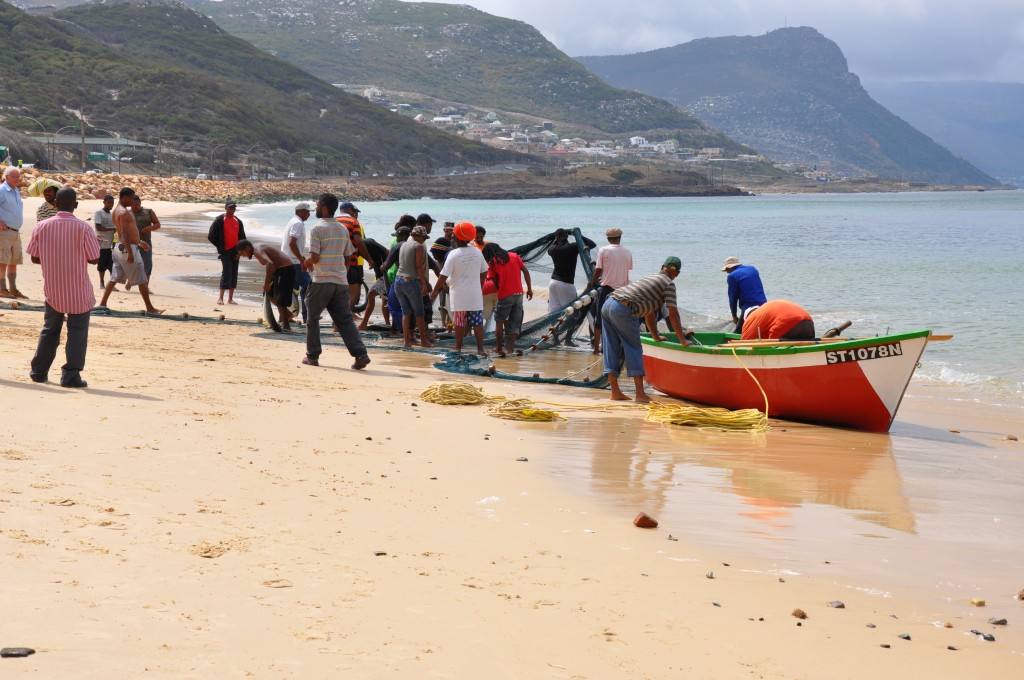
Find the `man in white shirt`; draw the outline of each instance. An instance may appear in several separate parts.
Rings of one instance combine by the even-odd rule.
[[[476,232],[475,226],[467,221],[455,225],[452,248],[447,255],[438,280],[431,294],[431,301],[435,300],[446,283],[449,288],[449,305],[455,328],[455,352],[461,352],[463,339],[467,331],[473,329],[479,355],[485,355],[483,340],[483,286],[488,267],[480,251],[470,245],[475,238]]]
[[[301,202],[295,205],[295,215],[287,224],[282,241],[281,250],[289,256],[295,268],[295,282],[298,287],[303,323],[307,323],[308,317],[305,297],[311,278],[308,272],[303,269],[302,264],[308,255],[307,235],[305,222],[310,217],[310,205],[306,202]]]
[[[601,308],[609,295],[616,289],[629,284],[629,274],[633,265],[631,252],[620,244],[622,234],[622,230],[616,226],[606,230],[606,235],[609,245],[601,248],[598,254],[597,264],[588,286],[593,287],[600,285],[596,308],[596,318],[593,345],[593,354],[601,354],[601,335],[602,321]]]

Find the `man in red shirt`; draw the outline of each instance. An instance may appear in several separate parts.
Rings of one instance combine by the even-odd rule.
[[[347,279],[349,286],[349,298],[350,308],[354,309],[359,304],[364,277],[364,261],[374,262],[364,242],[365,232],[358,218],[359,210],[351,202],[345,201],[339,207],[340,213],[336,219],[348,229],[350,240],[356,251],[347,261]],[[374,270],[378,279],[381,275],[380,270]]]
[[[532,284],[529,271],[518,254],[506,252],[498,244],[491,242],[484,246],[482,253],[488,265],[488,278],[495,280],[497,300],[494,310],[495,326],[496,352],[504,357],[504,340],[507,336],[507,353],[515,352],[515,342],[520,332],[524,315],[523,302],[523,278],[525,278],[527,299],[532,300]]]
[[[31,363],[30,377],[35,382],[47,382],[49,370],[55,358],[65,317],[67,322],[66,364],[62,367],[61,386],[72,388],[85,388],[87,384],[80,375],[85,363],[90,313],[96,301],[89,276],[89,265],[97,262],[100,254],[98,242],[91,226],[72,214],[77,205],[77,193],[71,187],[64,187],[57,192],[55,201],[58,211],[56,215],[38,223],[31,236],[27,249],[33,263],[41,265],[44,284],[44,322],[35,354]]]
[[[217,304],[224,304],[224,292],[228,292],[227,304],[236,304],[233,299],[234,290],[237,286],[239,263],[239,254],[237,248],[239,241],[246,239],[243,222],[235,214],[236,202],[230,198],[225,201],[225,212],[214,220],[208,232],[208,240],[216,247],[222,267],[222,272],[220,282],[220,294]]]

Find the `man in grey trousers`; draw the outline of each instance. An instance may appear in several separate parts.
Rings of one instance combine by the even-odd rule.
[[[309,255],[303,263],[304,269],[311,273],[312,280],[307,290],[306,301],[308,316],[306,346],[306,354],[301,363],[318,367],[322,349],[319,324],[320,315],[326,310],[336,326],[350,354],[355,360],[351,368],[358,370],[365,368],[371,361],[357,328],[349,302],[349,286],[347,276],[346,259],[356,251],[349,238],[348,229],[334,219],[339,203],[337,197],[330,193],[322,193],[317,201],[315,214],[321,221],[310,229]]]

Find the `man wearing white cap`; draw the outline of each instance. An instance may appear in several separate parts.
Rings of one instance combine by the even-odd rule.
[[[726,259],[721,271],[727,273],[728,294],[732,320],[735,325],[734,333],[742,333],[744,319],[747,314],[767,302],[767,300],[758,270],[753,266],[741,264],[738,258],[730,256]]]
[[[298,202],[295,207],[295,214],[288,223],[285,230],[282,242],[281,250],[289,256],[295,268],[295,282],[298,287],[303,323],[307,323],[308,317],[305,296],[311,279],[310,275],[301,267],[308,254],[307,236],[305,223],[310,215],[310,205],[306,202]]]

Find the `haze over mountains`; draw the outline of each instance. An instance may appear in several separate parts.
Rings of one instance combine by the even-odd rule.
[[[579,57],[580,61],[608,83],[639,90],[674,102],[736,139],[780,160],[829,168],[835,172],[855,174],[870,173],[883,177],[948,185],[993,185],[999,182],[939,145],[871,99],[849,67],[839,47],[810,27],[779,29],[758,37],[706,38],[668,48],[624,56]]]
[[[893,112],[958,155],[1006,183],[1024,187],[1024,84],[969,81],[949,82],[871,82],[864,85],[874,98]]]

